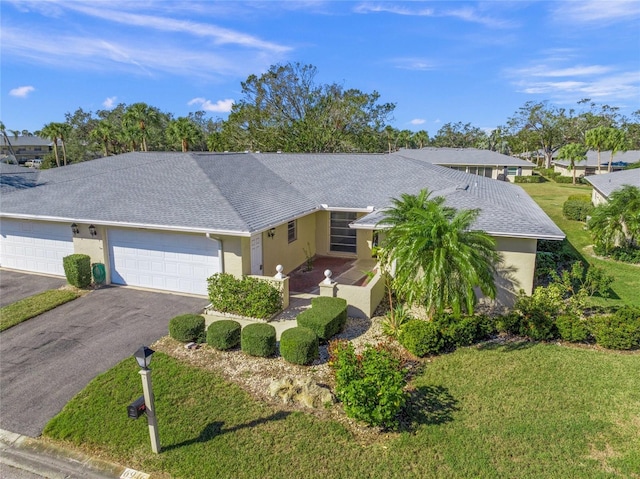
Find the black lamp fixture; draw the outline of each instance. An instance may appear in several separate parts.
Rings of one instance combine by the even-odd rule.
[[[151,360],[151,356],[155,351],[145,346],[141,346],[135,353],[134,356],[140,368],[144,370],[148,370]]]
[[[71,229],[74,236],[75,235],[79,233],[79,229],[77,224],[76,223],[72,223],[71,225]]]
[[[273,238],[275,235],[275,228],[272,228],[267,231],[267,235],[269,238]]]
[[[97,234],[96,228],[92,223],[88,228],[91,236],[96,236]]]

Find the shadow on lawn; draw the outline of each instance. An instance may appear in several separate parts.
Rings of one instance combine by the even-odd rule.
[[[489,341],[483,344],[478,345],[477,349],[482,351],[483,350],[496,351],[509,352],[522,350],[531,348],[537,345],[539,343],[536,341],[522,340],[513,340],[511,341],[497,342],[493,341]]]
[[[404,408],[400,425],[400,430],[410,432],[415,431],[419,425],[434,425],[446,423],[452,421],[452,413],[459,410],[458,401],[449,393],[448,389],[442,386],[420,386],[410,392],[410,396],[408,401]]]
[[[166,451],[183,447],[198,443],[206,442],[220,435],[233,432],[242,429],[255,427],[268,422],[285,419],[285,418],[292,413],[284,411],[280,411],[269,416],[253,420],[247,423],[241,424],[227,428],[224,428],[224,422],[220,421],[211,422],[204,428],[198,437],[181,442],[177,444],[169,445],[162,449]]]

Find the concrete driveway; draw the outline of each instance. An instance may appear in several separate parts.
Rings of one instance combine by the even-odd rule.
[[[65,278],[34,274],[29,274],[5,270],[0,270],[0,308],[19,300],[50,289],[57,289],[65,285],[67,282]]]
[[[93,378],[131,355],[142,345],[148,345],[168,334],[168,320],[179,314],[201,312],[208,299],[144,291],[120,287],[104,287],[0,333],[0,428],[33,437],[39,436],[48,421]]]

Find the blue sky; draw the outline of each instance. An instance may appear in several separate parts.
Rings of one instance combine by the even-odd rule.
[[[146,102],[178,117],[203,108],[212,118],[225,118],[233,102],[242,97],[240,83],[251,74],[261,74],[275,63],[296,62],[312,64],[318,68],[317,83],[337,83],[369,93],[375,90],[381,94],[380,101],[397,104],[391,124],[398,129],[427,130],[432,137],[444,123],[458,121],[489,129],[505,123],[526,101],[548,101],[560,107],[576,107],[579,100],[587,97],[598,103],[619,107],[622,114],[629,115],[640,107],[640,1],[541,1],[432,2],[286,1],[240,2],[233,1],[1,0],[1,51],[0,118],[8,129],[36,131],[49,121],[64,121],[64,114],[80,107],[91,112],[121,103]]]

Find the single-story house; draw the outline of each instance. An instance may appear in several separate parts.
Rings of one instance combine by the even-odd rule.
[[[611,155],[611,151],[600,151],[600,173],[598,170],[598,152],[591,150],[587,152],[587,161],[575,162],[575,169],[576,177],[596,175],[608,173],[608,166]],[[612,171],[619,171],[624,169],[630,164],[640,161],[640,150],[631,150],[624,152],[615,152],[612,163]],[[554,158],[553,162],[554,171],[564,176],[573,176],[573,172],[570,168],[570,161],[567,160]]]
[[[517,185],[469,174],[407,157],[404,151],[397,154],[319,154],[134,152],[42,171],[1,165],[0,244],[0,267],[52,274],[63,275],[62,257],[76,252],[90,255],[92,262],[105,264],[107,283],[206,295],[206,278],[219,271],[239,276],[251,274],[273,276],[279,263],[287,274],[306,261],[308,254],[371,259],[374,235],[381,210],[402,193],[414,194],[425,188],[446,199],[446,204],[459,209],[479,208],[481,212],[474,227],[493,235],[503,259],[499,284],[504,304],[520,289],[532,293],[537,239],[563,240],[564,234],[534,201]]]
[[[592,202],[594,206],[605,203],[613,192],[625,185],[635,186],[640,188],[640,168],[624,170],[614,172],[586,177],[585,180],[592,185]]]
[[[428,147],[420,149],[401,149],[398,154],[410,158],[472,174],[489,178],[505,180],[513,182],[515,176],[532,176],[535,164],[529,161],[502,154],[494,151],[471,148],[439,148]]]

